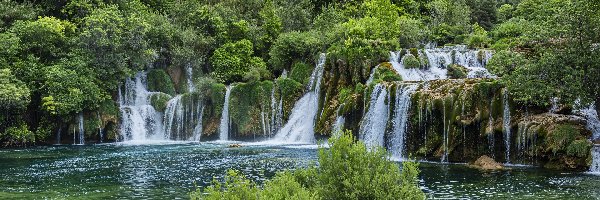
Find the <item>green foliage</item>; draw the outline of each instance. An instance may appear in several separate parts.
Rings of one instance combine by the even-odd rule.
[[[98,108],[100,103],[106,98],[106,94],[101,91],[96,84],[87,77],[83,76],[72,70],[67,69],[60,65],[56,65],[48,68],[44,75],[44,89],[42,103],[46,112],[58,115],[67,115],[80,112],[85,108],[92,109]]]
[[[407,54],[402,57],[402,63],[403,63],[405,68],[407,69],[416,68],[420,68],[421,66],[421,64],[419,60],[412,54]]]
[[[6,111],[17,113],[24,110],[31,100],[30,95],[30,91],[23,82],[16,78],[12,73],[10,69],[0,69],[0,109]]]
[[[500,22],[504,22],[512,18],[513,14],[514,8],[511,4],[503,4],[498,8],[497,19]]]
[[[318,53],[319,41],[316,32],[298,32],[294,31],[292,32],[284,33],[279,36],[271,48],[269,53],[270,59],[269,58],[270,69],[278,71],[285,69],[290,69],[293,63],[297,61],[308,63],[313,60],[314,56]]]
[[[296,62],[293,66],[290,74],[289,77],[294,80],[304,85],[308,84],[313,68],[311,65],[301,62]]]
[[[368,148],[362,141],[357,141],[349,131],[329,140],[330,149],[319,147],[319,166],[288,172],[279,173],[271,180],[267,181],[262,189],[239,173],[235,171],[229,171],[223,183],[214,180],[212,185],[204,190],[198,189],[190,194],[191,199],[425,199],[425,195],[418,186],[418,164],[410,161],[403,162],[402,171],[398,165],[388,159],[389,155],[382,147]]]
[[[567,150],[567,155],[572,156],[574,156],[582,158],[587,158],[590,152],[591,147],[592,149],[592,142],[586,139],[579,139],[572,142],[568,145]]]
[[[40,9],[27,2],[19,3],[15,1],[7,0],[2,0],[0,3],[0,13],[3,13],[0,17],[0,32],[3,32],[15,22],[21,20],[23,21],[35,19],[40,11]]]
[[[261,124],[262,118],[267,116],[262,116],[263,113],[269,113],[271,106],[271,93],[274,87],[273,82],[269,81],[255,82],[237,84],[232,88],[230,100],[230,105],[236,105],[231,107],[230,108],[231,123],[236,124],[238,135],[249,135],[263,132]]]
[[[499,51],[495,53],[493,57],[491,58],[486,66],[487,69],[494,74],[501,77],[512,74],[517,68],[527,65],[527,61],[522,54],[514,52],[508,51],[504,51]]]
[[[455,38],[461,35],[467,33],[470,25],[470,20],[471,10],[464,0],[433,0],[427,5],[430,7],[432,14],[432,23],[433,27],[432,34],[433,40],[439,44],[456,43],[461,43]]]
[[[472,33],[467,36],[466,41],[465,41],[468,46],[472,48],[484,48],[489,45],[490,40],[487,35],[487,31],[477,24],[472,25]]]
[[[349,131],[338,138],[329,140],[330,149],[319,149],[319,165],[317,179],[319,184],[316,190],[318,195],[324,199],[425,199],[424,193],[415,185],[418,173],[417,164],[409,162],[403,166],[402,174],[398,165],[388,159],[388,154],[382,147],[376,147],[368,149],[362,141],[355,142],[355,139]]]
[[[3,142],[4,141],[6,146],[22,146],[27,144],[32,143],[35,141],[35,137],[34,133],[27,129],[29,128],[24,123],[20,124],[20,125],[7,128],[4,132],[0,134],[0,139],[1,137]]]
[[[467,78],[468,72],[468,70],[463,66],[461,66],[456,64],[452,64],[447,67],[447,75],[449,78],[456,79],[460,79]]]
[[[375,73],[373,77],[373,83],[377,83],[383,81],[385,82],[402,81],[402,77],[393,69],[389,63],[385,63],[378,66]]]
[[[64,52],[61,48],[66,48],[69,42],[69,38],[75,34],[75,25],[74,25],[68,21],[61,20],[54,17],[41,17],[35,21],[18,21],[10,28],[9,32],[15,34],[20,40],[22,49],[35,55],[39,58],[45,61],[57,59],[61,56],[64,56]]]
[[[164,70],[160,69],[152,69],[147,72],[147,87],[149,91],[161,92],[165,93],[169,95],[175,95],[175,88],[173,82],[172,82],[170,77]]]
[[[227,83],[242,80],[243,76],[253,68],[262,69],[267,67],[260,57],[252,57],[253,53],[252,44],[249,40],[242,40],[240,41],[226,44],[216,50],[210,60],[214,68],[213,76],[219,80]]]
[[[549,133],[549,135],[546,140],[547,151],[551,151],[555,154],[559,152],[565,152],[567,149],[576,138],[576,137],[580,135],[579,131],[572,125],[565,124],[561,124],[556,127],[553,131]],[[571,153],[578,153],[579,149],[577,148],[582,144],[574,144],[571,150]]]
[[[166,108],[167,104],[167,103],[172,97],[173,96],[160,92],[162,93],[153,94],[150,98],[150,103],[156,110],[160,112],[164,112]]]
[[[426,41],[429,34],[429,31],[421,19],[415,19],[405,16],[401,16],[398,21],[398,27],[400,28],[400,32],[399,36],[400,46],[405,47],[418,47],[422,42]]]

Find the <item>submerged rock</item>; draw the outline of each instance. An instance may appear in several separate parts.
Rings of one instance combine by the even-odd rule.
[[[237,143],[233,144],[229,144],[228,147],[231,148],[237,148],[242,147],[242,145]]]
[[[481,169],[488,170],[495,170],[504,169],[503,165],[497,162],[492,158],[486,155],[482,155],[484,156],[479,157],[476,161],[469,165],[469,166]]]

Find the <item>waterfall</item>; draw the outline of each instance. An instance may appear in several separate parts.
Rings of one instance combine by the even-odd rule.
[[[123,92],[120,86],[118,90],[119,100],[119,106],[122,118],[121,127],[120,126],[122,140],[127,141],[145,141],[149,139],[167,139],[164,133],[162,125],[162,114],[156,111],[153,106],[150,105],[150,97],[158,92],[148,92],[146,85],[146,72],[139,72],[132,78],[126,78]]]
[[[164,118],[165,136],[167,137],[164,139],[171,138],[175,137],[175,140],[181,140],[182,138],[181,134],[182,134],[184,127],[184,109],[181,101],[182,99],[182,95],[178,95],[168,101],[165,111]],[[173,128],[175,131],[175,136],[173,136]]]
[[[229,125],[230,121],[229,114],[229,99],[231,91],[231,86],[227,86],[225,96],[223,108],[221,116],[220,127],[220,131],[219,140],[223,141],[227,141],[229,137]]]
[[[85,134],[84,129],[84,120],[83,113],[79,113],[78,118],[78,144],[75,140],[74,143],[75,144],[84,145],[85,143],[84,138]]]
[[[98,128],[99,134],[99,142],[101,143],[103,142],[104,134],[103,128],[102,125],[102,120],[100,116],[100,113],[97,113],[97,117],[99,122]]]
[[[441,161],[444,162],[448,162],[448,150],[449,152],[448,144],[449,146],[448,139],[448,131],[447,127],[451,127],[450,126],[449,122],[447,122],[446,100],[444,98],[442,102],[443,104],[443,144],[444,150]]]
[[[371,147],[379,145],[380,146],[384,146],[384,140],[385,132],[389,114],[389,100],[387,103],[386,101],[389,97],[386,86],[382,84],[377,84],[374,88],[370,98],[370,104],[367,112],[362,121],[360,126],[360,130],[359,139],[365,142],[366,145]]]
[[[200,101],[198,104],[197,112],[198,112],[196,116],[197,116],[197,122],[193,130],[193,135],[191,139],[189,140],[196,141],[200,141],[202,135],[202,131],[203,125],[202,123],[204,110],[204,106]]]
[[[194,92],[195,90],[195,86],[192,79],[193,79],[192,77],[193,73],[191,65],[188,64],[186,67],[186,79],[188,88],[188,92]]]
[[[575,111],[586,118],[586,128],[593,133],[591,140],[594,142],[600,140],[600,120],[593,102],[589,107],[581,109]],[[590,167],[590,172],[600,174],[600,144],[597,144],[592,147],[591,153],[592,157],[592,164]],[[575,105],[580,105],[579,101],[575,101]]]
[[[510,163],[510,149],[511,145],[510,141],[511,137],[511,132],[510,128],[511,118],[510,108],[508,100],[508,92],[505,88],[504,90],[503,97],[503,130],[504,134],[505,150],[505,155],[506,163]]]
[[[495,158],[495,150],[494,146],[495,146],[494,127],[494,120],[492,114],[492,101],[490,101],[489,113],[488,126],[489,131],[488,132],[488,140],[490,153],[490,157]]]
[[[469,50],[464,46],[453,46],[455,47],[432,48],[430,49],[418,50],[414,56],[421,62],[421,67],[408,69],[405,68],[405,58],[413,53],[409,50],[403,50],[396,52],[390,52],[390,62],[395,70],[402,76],[404,81],[422,81],[438,79],[447,79],[447,66],[451,64],[457,64],[465,67],[468,71],[467,77],[472,78],[495,77],[489,73],[485,67],[489,60],[493,56],[493,52],[488,50]]]
[[[393,126],[393,135],[392,133],[389,143],[388,141],[390,151],[392,155],[392,158],[400,160],[405,158],[404,153],[405,140],[407,127],[408,116],[409,108],[410,110],[411,94],[417,89],[417,85],[411,84],[413,85],[399,86],[397,88],[395,100],[394,117],[392,122]]]
[[[274,142],[285,143],[309,143],[311,144],[316,142],[314,135],[314,124],[318,110],[318,106],[320,89],[326,58],[326,54],[322,53],[318,61],[316,66],[311,75],[309,83],[307,87],[308,91],[299,101],[295,103],[294,107],[288,121],[277,133],[273,139]]]

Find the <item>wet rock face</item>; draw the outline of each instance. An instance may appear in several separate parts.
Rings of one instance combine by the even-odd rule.
[[[482,155],[484,156],[479,157],[476,161],[471,164],[470,165],[470,166],[481,169],[488,170],[495,170],[504,169],[503,165],[497,162],[493,159],[486,155]]]

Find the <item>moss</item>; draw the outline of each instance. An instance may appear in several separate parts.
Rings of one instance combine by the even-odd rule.
[[[589,140],[585,139],[581,139],[571,142],[567,148],[567,155],[572,156],[574,156],[582,158],[586,158],[590,152],[591,146],[592,148],[592,144]]]
[[[150,98],[150,102],[153,107],[158,111],[160,112],[164,112],[166,108],[167,104],[168,101],[172,98],[170,95],[163,93],[155,93],[157,94],[153,94]]]
[[[309,65],[303,62],[296,62],[292,67],[291,74],[290,72],[289,78],[290,78],[304,85],[308,84],[313,69],[314,68]]]
[[[402,63],[403,63],[405,68],[407,69],[416,68],[420,68],[421,65],[419,60],[413,55],[412,54],[408,54],[402,57]]]
[[[85,116],[84,119],[84,132],[86,136],[86,137],[99,135],[98,134],[98,128],[101,127],[102,123],[100,119],[99,119],[95,116]]]
[[[304,85],[292,79],[288,78],[278,78],[276,81],[276,86],[283,101],[283,104],[284,116],[287,116],[290,111],[292,110],[293,106],[298,98],[301,96],[304,91]]]
[[[452,79],[460,79],[467,78],[468,70],[463,66],[456,64],[452,64],[448,66],[447,71],[447,76]]]
[[[261,82],[241,83],[236,85],[231,91],[230,104],[230,111],[231,121],[237,134],[242,136],[246,136],[257,133],[263,133],[262,122],[262,113],[271,113],[271,100],[270,96],[273,88],[273,82],[269,81],[263,81]]]
[[[162,92],[171,95],[175,95],[175,88],[173,83],[170,77],[164,70],[160,69],[153,69],[148,71],[147,78],[147,86],[149,91]]]
[[[546,149],[547,151],[551,151],[555,154],[562,151],[565,151],[568,145],[569,145],[575,140],[578,135],[580,135],[579,131],[572,125],[568,124],[560,124],[562,125],[558,125],[555,129],[550,132],[548,138],[547,136],[546,144],[547,148]]]
[[[402,81],[402,77],[393,69],[390,63],[383,63],[377,67],[373,78],[374,78],[373,83],[375,84],[383,81],[384,82]]]

